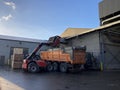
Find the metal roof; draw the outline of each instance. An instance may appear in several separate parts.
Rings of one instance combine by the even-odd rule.
[[[32,42],[39,43],[43,41],[44,40],[34,39],[21,37],[9,36],[4,35],[0,35],[0,39],[7,40],[19,41]]]
[[[68,28],[60,35],[62,38],[67,37],[73,37],[78,35],[91,29],[89,28]]]
[[[79,33],[78,35],[74,35],[68,36],[67,35],[63,37],[67,39],[72,38],[77,36],[82,35],[96,31],[102,30],[103,29],[108,28],[115,25],[120,24],[120,19],[119,21],[113,22],[109,24],[104,25],[96,28],[90,29],[84,31]],[[69,33],[73,33],[74,32],[70,32],[71,30],[69,32]],[[63,32],[65,33],[67,31]],[[68,30],[69,30],[69,29],[68,28]],[[66,34],[64,34],[64,35],[65,35]]]

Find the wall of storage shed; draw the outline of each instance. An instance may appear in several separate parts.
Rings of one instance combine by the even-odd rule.
[[[100,57],[100,52],[99,39],[99,32],[94,32],[81,36],[76,36],[75,38],[69,39],[69,45],[74,46],[86,46],[86,51],[89,52],[93,53],[93,54],[99,61]]]
[[[33,52],[31,51],[35,49],[34,48],[38,45],[38,43],[26,42],[19,41],[5,40],[0,39],[0,63],[1,61],[0,65],[3,65],[8,64],[8,60],[10,59],[10,54],[11,48],[28,48],[28,53]]]

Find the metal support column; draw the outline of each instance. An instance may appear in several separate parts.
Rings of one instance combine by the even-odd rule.
[[[99,39],[100,51],[100,68],[102,72],[104,69],[104,59],[105,61],[104,52],[104,45],[103,41],[104,43],[103,37],[102,33],[103,34],[100,30],[99,35]]]

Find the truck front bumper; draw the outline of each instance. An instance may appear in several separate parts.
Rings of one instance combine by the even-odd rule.
[[[28,66],[27,60],[23,60],[22,68],[23,70],[27,70],[27,64]]]

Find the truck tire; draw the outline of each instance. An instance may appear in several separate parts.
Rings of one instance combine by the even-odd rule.
[[[58,71],[58,64],[59,63],[55,62],[53,64],[53,69],[54,71]]]
[[[29,63],[28,66],[28,72],[35,73],[39,71],[39,66],[36,64],[32,62],[33,63]]]
[[[47,71],[49,72],[53,71],[53,66],[51,62],[48,62],[47,67]]]
[[[67,63],[61,63],[59,67],[60,71],[61,72],[66,73],[68,71],[68,67]]]

